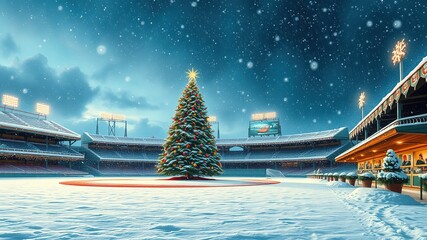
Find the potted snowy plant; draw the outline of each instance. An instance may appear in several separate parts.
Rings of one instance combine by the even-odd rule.
[[[382,168],[383,170],[378,173],[377,179],[379,183],[384,184],[385,188],[389,190],[394,192],[401,193],[403,184],[407,182],[409,178],[406,175],[401,168],[401,160],[397,157],[395,152],[391,149],[388,149],[386,155],[386,156],[383,160]]]
[[[339,178],[341,182],[346,182],[346,177],[347,173],[346,172],[342,172],[341,174],[340,172]]]
[[[361,180],[363,188],[364,187],[372,188],[371,187],[373,179],[374,181],[375,179],[375,174],[374,176],[371,172],[367,172],[365,173],[364,173],[358,176],[358,179]]]
[[[323,173],[323,180],[328,180],[328,173]]]
[[[339,175],[340,174],[336,172],[334,173],[333,174],[333,179],[334,181],[338,181]]]
[[[349,184],[354,186],[355,184],[355,182],[358,177],[357,173],[353,172],[351,172],[347,174],[346,177],[346,178],[349,182]]]
[[[333,173],[328,173],[328,181],[333,181]]]

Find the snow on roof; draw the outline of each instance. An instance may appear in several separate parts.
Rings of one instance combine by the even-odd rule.
[[[389,97],[393,95],[396,91],[397,90],[411,78],[414,74],[415,73],[420,70],[421,67],[426,63],[427,63],[427,57],[424,57],[420,63],[413,69],[412,70],[406,77],[396,84],[392,91],[391,91],[384,97],[382,99],[368,114],[366,114],[362,120],[356,124],[354,128],[350,130],[350,135],[352,135],[356,129],[371,117],[379,107],[381,107],[383,103],[389,99]]]
[[[25,114],[18,112],[14,112],[2,110],[0,112],[0,129],[9,129],[19,131],[23,131],[35,133],[43,135],[58,137],[77,140],[80,139],[80,135],[68,129],[53,121],[45,119],[44,117],[40,118],[40,116],[36,115]]]
[[[343,134],[348,137],[347,128],[338,128],[340,129],[335,129],[323,131],[299,134],[287,135],[272,137],[243,138],[227,139],[216,139],[217,146],[244,145],[276,144],[297,143],[308,142],[326,140],[330,140],[335,139],[339,137]],[[152,146],[161,145],[164,143],[164,139],[154,138],[134,138],[126,137],[108,136],[92,134],[85,132],[84,135],[84,141],[99,143],[121,143],[125,144],[146,145],[154,145]]]

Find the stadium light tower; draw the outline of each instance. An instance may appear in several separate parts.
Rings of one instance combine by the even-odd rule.
[[[403,71],[402,60],[406,53],[406,44],[403,38],[402,41],[398,41],[395,46],[394,50],[392,52],[392,61],[394,65],[397,63],[399,63],[399,82],[403,80]],[[397,115],[397,119],[400,119],[401,117],[401,104],[398,100],[396,110]]]
[[[2,97],[2,103],[5,108],[7,107],[12,108],[18,108],[19,104],[19,99],[16,97],[9,95],[4,94]]]
[[[126,118],[124,115],[108,113],[103,112],[103,113],[100,114],[100,118],[97,118],[96,129],[96,134],[99,134],[99,121],[104,121],[108,122],[108,133],[109,137],[111,135],[115,136],[115,131],[116,123],[119,122],[124,123],[125,127],[124,133],[124,137],[127,137],[127,123]]]
[[[212,123],[210,124],[215,124],[216,122],[217,126],[217,137],[219,140],[220,136],[219,121],[217,121],[217,117],[215,116],[209,116],[208,118],[208,122]]]
[[[36,112],[41,115],[45,117],[46,118],[50,113],[50,106],[46,104],[40,103],[36,103]]]
[[[362,120],[364,117],[364,108],[366,100],[366,97],[365,92],[362,92],[359,97],[358,104],[360,110],[361,108],[362,116]]]
[[[402,62],[404,55],[405,57],[406,51],[406,44],[404,41],[404,39],[401,40],[403,41],[398,41],[395,46],[394,50],[392,52],[392,61],[394,65],[397,63],[399,63],[399,70],[400,74],[399,77],[399,81],[401,81],[403,77],[402,74],[403,69]]]

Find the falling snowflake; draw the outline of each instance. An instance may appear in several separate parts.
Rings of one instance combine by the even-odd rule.
[[[27,94],[28,93],[28,89],[27,88],[23,88],[22,91],[23,94]]]
[[[274,37],[275,41],[280,41],[280,37],[281,36],[277,35]]]
[[[288,101],[288,98],[286,97],[284,97],[283,101],[286,102]]]
[[[366,24],[367,27],[372,27],[373,26],[373,22],[370,20],[368,20]]]
[[[402,27],[402,22],[399,20],[395,20],[393,23],[393,27],[396,29],[398,29]]]
[[[99,55],[104,55],[105,54],[107,50],[105,46],[103,45],[99,45],[96,50]]]
[[[192,7],[196,7],[197,6],[197,2],[192,2],[191,5]]]
[[[329,123],[327,124],[332,124],[332,121],[330,120],[326,121]]]
[[[286,83],[290,82],[289,81],[289,78],[287,77],[286,77],[282,80]]]
[[[253,64],[254,66],[253,62],[249,61],[248,63],[247,61],[247,68],[251,69],[252,67],[253,69]]]
[[[310,66],[311,70],[317,70],[318,66],[318,65],[317,61],[312,60],[310,63]]]
[[[342,113],[341,110],[338,110],[337,113],[339,115],[343,114]]]
[[[246,109],[244,107],[241,111],[243,112],[241,113],[245,113],[246,111]]]
[[[63,10],[63,6],[59,5],[57,9],[59,10],[57,11],[62,11]]]
[[[313,123],[317,123],[317,119],[313,119],[313,121],[312,119]]]
[[[130,82],[131,79],[130,76],[126,76],[125,78],[125,82]]]
[[[239,63],[242,63],[243,61],[242,57],[241,59],[240,57],[238,60]]]

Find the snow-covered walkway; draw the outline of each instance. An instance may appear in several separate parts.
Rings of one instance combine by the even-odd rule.
[[[284,178],[280,184],[260,186],[219,188],[175,189],[107,188],[66,186],[57,183],[68,179],[52,178],[48,179],[26,178],[0,179],[0,239],[427,239],[427,225],[423,221],[427,213],[427,206],[420,204],[404,195],[398,196],[376,189],[369,190],[351,187],[343,183],[329,184],[321,180],[297,178]],[[384,204],[384,194],[390,194]],[[401,202],[406,205],[396,205],[395,201]]]

